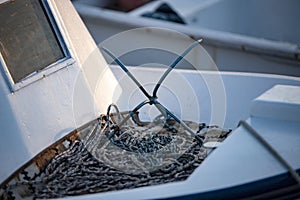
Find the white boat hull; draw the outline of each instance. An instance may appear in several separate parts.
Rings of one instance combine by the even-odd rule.
[[[144,13],[153,11],[161,2],[154,2],[137,9],[128,13],[123,13],[100,8],[90,2],[80,1],[75,1],[74,5],[82,18],[97,44],[101,43],[110,37],[122,32],[135,28],[148,27],[149,32],[144,35],[144,39],[148,39],[151,34],[151,27],[165,28],[181,32],[195,39],[204,38],[203,45],[217,65],[220,71],[233,71],[265,73],[300,76],[300,64],[299,57],[300,53],[298,45],[299,41],[299,29],[295,21],[290,19],[297,19],[297,13],[293,7],[297,8],[298,2],[283,2],[275,1],[276,8],[282,7],[282,13],[276,15],[271,12],[267,15],[256,6],[261,5],[262,9],[266,7],[265,3],[252,1],[246,2],[249,4],[242,6],[249,9],[244,12],[234,8],[240,6],[238,1],[215,1],[211,2],[203,1],[196,3],[192,0],[183,4],[178,1],[170,1],[169,4],[188,21],[188,25],[184,25],[141,17],[140,15]],[[128,65],[137,66],[148,62],[143,56],[144,52],[134,52],[133,54],[123,58],[124,63]],[[169,54],[160,54],[153,52],[147,52],[149,57],[153,57],[152,62],[158,61],[167,60]],[[257,10],[262,11],[256,15],[262,16],[262,21],[253,21],[250,10]],[[236,26],[226,19],[232,17],[238,19],[237,14],[240,14],[242,22]],[[274,29],[267,27],[271,23],[276,23],[272,18],[280,15],[280,22],[274,26]],[[122,45],[126,46],[130,46],[135,37],[134,35],[132,40],[122,41]],[[167,40],[170,39],[157,34],[157,40]],[[217,18],[216,11],[224,18],[225,22],[219,23],[224,19]],[[173,44],[183,38],[173,38]],[[180,68],[192,68],[188,65],[181,65]],[[251,31],[245,31],[251,24]]]

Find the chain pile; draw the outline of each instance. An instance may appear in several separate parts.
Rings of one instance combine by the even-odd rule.
[[[205,158],[207,155],[207,149],[199,144],[176,123],[173,124],[171,130],[169,126],[160,126],[156,123],[151,123],[145,126],[130,125],[128,124],[121,128],[119,127],[112,141],[107,139],[107,134],[112,131],[113,125],[106,126],[107,122],[91,126],[80,133],[79,138],[69,143],[67,149],[54,157],[39,173],[31,177],[27,176],[26,180],[7,187],[2,199],[14,199],[13,191],[23,186],[30,191],[33,199],[37,198],[44,199],[78,195],[134,188],[185,180]],[[223,141],[227,136],[230,131],[225,131],[216,127],[210,127],[203,124],[199,124],[188,122],[187,124],[192,127],[199,127],[199,131],[204,132],[205,141]]]
[[[34,196],[38,198],[52,198],[83,194],[109,191],[134,188],[143,186],[154,185],[168,182],[184,180],[194,169],[197,166],[201,163],[204,158],[197,156],[200,150],[199,148],[190,149],[190,151],[180,157],[176,163],[167,166],[155,171],[148,173],[133,174],[118,170],[98,161],[85,148],[82,142],[76,141],[68,151],[56,157],[52,161],[47,167],[45,171],[45,175],[41,184],[36,187]]]

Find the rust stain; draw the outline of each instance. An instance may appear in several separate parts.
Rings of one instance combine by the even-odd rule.
[[[52,147],[51,147],[36,157],[34,162],[38,169],[41,169],[48,164],[51,160],[53,158],[60,153],[66,150],[66,148],[62,143],[58,143],[58,144]],[[74,133],[67,138],[66,139],[71,141],[75,141],[78,137],[78,133]]]
[[[49,149],[48,151],[44,152],[37,157],[36,158],[35,162],[36,166],[40,169],[44,167],[52,158],[58,154],[57,150],[53,148],[54,149]]]

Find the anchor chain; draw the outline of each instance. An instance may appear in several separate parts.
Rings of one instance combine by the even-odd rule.
[[[199,146],[196,140],[188,141],[183,135],[184,129],[177,123],[172,126],[177,128],[178,133],[173,133],[172,131],[162,128],[160,132],[155,132],[145,140],[137,138],[131,134],[141,135],[141,132],[151,132],[153,127],[151,125],[144,127],[139,126],[134,128],[124,125],[127,128],[120,129],[120,133],[117,133],[119,142],[126,147],[136,155],[147,156],[151,152],[156,152],[160,148],[169,148],[169,154],[183,152],[177,157],[173,157],[167,158],[168,163],[150,171],[141,171],[134,173],[129,170],[122,170],[114,167],[105,161],[108,160],[112,162],[117,158],[109,151],[102,155],[106,158],[102,160],[97,159],[86,146],[87,142],[79,138],[72,142],[70,142],[68,147],[64,151],[53,157],[51,161],[43,168],[39,174],[30,175],[25,172],[25,180],[13,184],[7,185],[6,192],[2,194],[2,199],[13,199],[15,190],[16,191],[21,187],[29,188],[33,199],[47,199],[86,194],[135,188],[172,182],[185,180],[202,162],[207,157],[207,149],[203,146]],[[191,126],[200,127],[201,131],[206,131],[203,135],[205,140],[210,139],[222,141],[226,138],[230,131],[219,129],[214,126],[207,126],[204,124],[189,123],[185,122]],[[89,130],[98,136],[99,134],[106,135],[105,130],[110,130],[107,126],[103,130],[98,123],[96,131],[93,126]],[[132,162],[131,157],[124,155],[118,155],[123,158],[122,162],[127,165]],[[177,145],[171,150],[170,145],[177,142]],[[141,148],[142,143],[152,144]],[[153,143],[149,142],[151,139],[158,147],[152,147]],[[142,154],[140,150],[136,150],[134,147],[143,149]],[[96,145],[95,149],[108,147],[100,147]],[[212,130],[219,130],[219,132],[212,132]],[[110,126],[114,126],[112,122]],[[154,158],[159,159],[159,157]]]

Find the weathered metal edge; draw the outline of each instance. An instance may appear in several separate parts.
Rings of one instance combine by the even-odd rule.
[[[97,118],[93,120],[89,122],[88,122],[80,127],[75,129],[63,137],[56,141],[52,144],[44,149],[23,165],[15,171],[7,178],[0,184],[0,189],[2,189],[13,179],[21,172],[28,167],[33,163],[37,163],[38,161],[41,157],[41,155],[46,154],[50,149],[54,148],[67,139],[70,138],[75,135],[78,136],[77,134],[82,130],[95,123],[98,122],[99,118]]]

